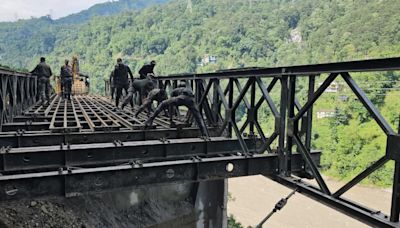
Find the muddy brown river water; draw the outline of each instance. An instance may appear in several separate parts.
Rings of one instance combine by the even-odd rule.
[[[228,188],[233,198],[228,203],[228,214],[233,214],[238,222],[242,223],[244,227],[257,225],[273,208],[276,203],[282,198],[286,197],[291,191],[291,190],[268,179],[262,176],[246,177],[229,179]],[[274,214],[271,219],[266,222],[264,227],[283,228],[363,228],[368,226],[348,216],[319,203],[300,194],[296,193],[288,202],[284,209]],[[390,206],[391,193],[390,189],[384,189],[362,186],[356,186],[343,196],[347,198],[381,211],[386,214],[389,214]],[[343,183],[329,179],[328,178],[327,183],[332,192],[341,187]]]

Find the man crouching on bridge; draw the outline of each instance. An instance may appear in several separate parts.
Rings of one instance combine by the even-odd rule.
[[[149,92],[148,96],[144,99],[143,103],[139,108],[135,114],[135,117],[137,117],[143,110],[147,108],[148,109],[147,113],[148,117],[150,114],[152,102],[157,100],[158,106],[165,100],[169,98],[168,97],[166,91],[163,89],[154,89]]]
[[[145,127],[151,126],[155,118],[160,114],[162,110],[169,108],[169,112],[171,127],[175,125],[173,121],[173,116],[171,111],[173,106],[177,107],[182,106],[186,106],[191,113],[194,117],[197,124],[198,125],[203,136],[209,137],[209,135],[203,119],[199,111],[196,107],[195,104],[193,91],[189,88],[187,88],[185,84],[181,84],[178,88],[174,89],[171,94],[171,98],[164,101],[159,105],[155,111],[148,119],[145,123]]]
[[[139,104],[142,104],[142,97],[147,95],[150,91],[154,89],[154,83],[152,79],[149,78],[145,79],[133,79],[131,83],[128,90],[128,95],[125,97],[121,107],[122,111],[129,102],[131,105],[133,110],[134,105],[133,102],[133,97],[136,92],[139,92]]]

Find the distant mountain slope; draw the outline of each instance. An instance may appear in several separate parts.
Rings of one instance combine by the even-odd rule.
[[[400,9],[400,4],[396,4],[398,0],[376,1],[354,0],[334,0],[330,1],[318,0],[264,0],[260,1],[238,0],[191,0],[191,10],[187,0],[170,0],[166,4],[150,6],[143,10],[124,12],[108,17],[97,17],[82,24],[65,24],[45,18],[0,24],[0,62],[11,67],[24,67],[31,69],[41,55],[47,56],[51,64],[58,64],[71,55],[78,55],[82,61],[82,69],[99,78],[93,78],[93,84],[99,81],[98,91],[101,91],[102,79],[112,67],[117,57],[122,57],[130,64],[132,69],[137,69],[146,61],[153,59],[158,60],[157,73],[162,74],[185,72],[205,71],[246,66],[267,66],[314,63],[391,56],[400,54],[400,18],[397,13]],[[216,55],[218,59],[217,63],[201,66],[201,60],[207,54]],[[133,0],[124,0],[108,4],[132,4]],[[135,0],[138,5],[145,0]]]
[[[96,16],[103,16],[116,14],[131,10],[141,10],[159,4],[165,3],[171,0],[119,0],[95,5],[86,10],[68,16],[60,19],[54,20],[46,16],[25,20],[20,20],[16,22],[0,22],[0,64],[7,65],[20,69],[25,68],[32,63],[26,61],[34,55],[45,55],[53,51],[57,41],[65,39],[67,34],[75,34],[79,29],[78,27],[85,24]]]
[[[125,11],[133,9],[143,9],[150,6],[157,4],[162,4],[167,2],[170,0],[118,0],[120,1],[115,1],[98,4],[95,5],[86,10],[61,18],[55,21],[56,23],[61,24],[73,24],[82,23],[86,22],[95,16],[106,16],[116,14]]]

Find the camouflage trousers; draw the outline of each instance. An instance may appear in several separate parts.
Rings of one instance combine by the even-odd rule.
[[[46,77],[40,77],[38,81],[38,87],[39,97],[42,102],[43,103],[44,103],[50,100],[50,93],[52,88],[50,84],[50,79]]]

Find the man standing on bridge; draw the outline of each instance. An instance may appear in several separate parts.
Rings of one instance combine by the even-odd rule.
[[[139,71],[140,79],[146,79],[149,73],[150,74],[154,75],[154,68],[156,64],[156,62],[157,61],[153,60],[149,63],[151,64],[146,64],[142,66],[142,67]]]
[[[193,116],[197,124],[198,125],[203,136],[209,137],[209,135],[203,119],[199,111],[196,107],[195,104],[193,91],[189,88],[187,88],[185,84],[181,84],[178,88],[174,89],[171,94],[171,98],[164,101],[159,105],[155,111],[149,118],[145,123],[145,127],[151,126],[155,118],[160,114],[162,110],[169,108],[170,123],[171,127],[175,127],[174,126],[172,111],[172,107],[186,106]]]
[[[45,104],[49,102],[50,98],[50,92],[51,88],[50,81],[50,77],[52,76],[52,72],[50,66],[46,64],[46,61],[44,57],[40,57],[40,62],[31,73],[37,76],[38,78],[38,90],[42,104]]]
[[[65,98],[69,100],[71,99],[72,81],[72,76],[73,78],[72,72],[72,68],[69,64],[69,60],[66,59],[65,61],[65,65],[62,66],[60,72],[62,89],[63,98]]]
[[[126,65],[122,63],[122,59],[118,57],[117,62],[117,64],[113,72],[113,81],[116,91],[116,97],[115,104],[118,109],[120,99],[122,94],[122,89],[125,89],[125,91],[128,91],[129,86],[128,73],[129,75],[132,83],[133,81],[133,75],[129,67],[129,66]]]

